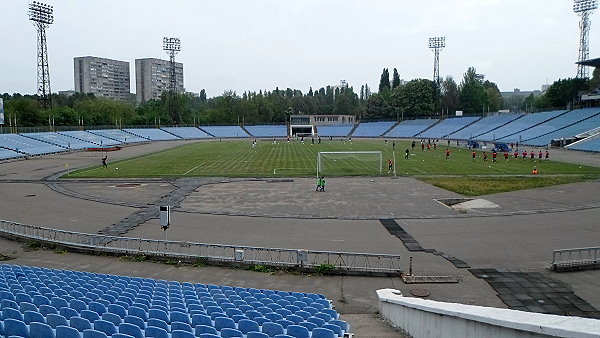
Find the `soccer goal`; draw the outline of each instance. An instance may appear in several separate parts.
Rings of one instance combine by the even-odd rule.
[[[318,152],[317,159],[317,177],[324,175],[359,175],[363,174],[377,175],[382,173],[383,160],[381,151],[340,151],[338,152]]]

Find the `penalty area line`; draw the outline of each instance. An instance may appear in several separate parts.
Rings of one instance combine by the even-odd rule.
[[[202,163],[196,166],[182,174],[182,175],[186,175],[192,171],[196,169],[206,163],[204,162],[202,162]]]
[[[412,169],[421,173],[425,174],[426,172],[423,171],[413,167]]]

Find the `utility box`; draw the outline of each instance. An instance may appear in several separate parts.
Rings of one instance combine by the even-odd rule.
[[[160,206],[160,222],[161,228],[166,230],[170,225],[170,206]]]
[[[297,259],[298,263],[302,264],[303,263],[307,261],[308,261],[308,252],[305,250],[298,250],[297,253]]]
[[[235,252],[234,257],[236,261],[243,261],[244,259],[244,250],[238,249],[236,249]]]

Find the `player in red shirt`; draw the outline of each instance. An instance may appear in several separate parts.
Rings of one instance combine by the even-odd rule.
[[[495,151],[493,151],[492,156],[492,162],[496,162],[497,154],[497,152]]]
[[[508,161],[509,155],[508,151],[505,151],[504,154],[505,161]]]
[[[531,151],[530,154],[530,160],[533,161],[535,157],[535,155],[534,151]]]
[[[523,160],[526,160],[527,156],[527,151],[524,150],[522,153]]]
[[[450,155],[450,150],[448,149],[447,148],[445,154],[446,156],[445,155],[446,160],[448,160]]]
[[[543,155],[541,149],[538,154],[538,161],[541,162],[542,160]]]
[[[474,149],[472,152],[472,161],[475,162],[476,155],[476,151]]]
[[[545,161],[548,162],[549,162],[549,157],[550,155],[548,151],[546,149],[545,156]]]
[[[518,159],[518,152],[516,149],[514,153],[514,158],[517,159]]]
[[[487,162],[487,154],[485,151],[483,154],[483,158],[484,162]]]

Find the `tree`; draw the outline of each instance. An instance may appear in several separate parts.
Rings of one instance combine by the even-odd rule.
[[[582,92],[588,91],[589,85],[589,80],[581,78],[570,78],[568,79],[560,79],[552,84],[548,89],[543,96],[548,106],[543,108],[557,108],[572,107],[574,103],[578,100],[578,95]]]
[[[380,79],[379,88],[379,93],[383,93],[390,90],[390,83],[389,72],[387,68],[384,68],[381,75]]]
[[[410,81],[405,84],[398,87],[393,91],[391,96],[393,109],[398,113],[404,116],[416,116],[420,117],[433,115],[435,113],[436,103],[436,94],[437,86],[433,81],[425,79],[416,79]]]
[[[488,107],[488,111],[492,111],[495,112],[499,110],[502,105],[502,97],[498,88],[496,84],[487,80],[483,84],[486,91],[487,97]]]
[[[207,97],[205,89],[203,89],[200,91],[199,98],[202,103],[206,103],[207,101]]]
[[[476,69],[474,67],[470,67],[464,75],[463,80],[461,83],[460,88],[461,95],[460,96],[461,107],[464,113],[468,115],[473,115],[483,111],[487,106],[487,93],[482,83],[483,77],[482,75],[476,73]]]
[[[401,82],[400,77],[396,68],[394,68],[393,71],[393,77],[391,89],[393,89],[399,86]]]
[[[460,92],[458,86],[452,77],[453,76],[448,76],[441,82],[441,109],[453,114],[459,108],[460,104]]]

